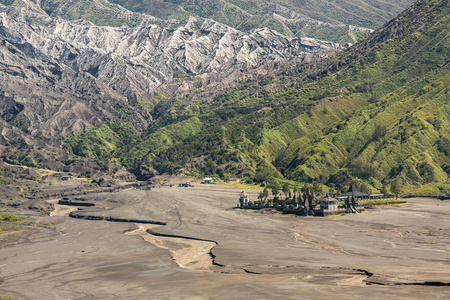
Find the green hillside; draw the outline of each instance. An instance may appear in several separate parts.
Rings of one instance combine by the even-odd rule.
[[[130,169],[136,171],[151,167],[162,173],[183,171],[194,174],[215,174],[225,179],[231,176],[241,176],[257,183],[282,178],[303,182],[319,182],[340,190],[351,180],[356,178],[366,183],[375,191],[397,179],[402,181],[405,191],[422,194],[448,193],[450,166],[450,75],[449,2],[435,1],[418,1],[406,11],[340,57],[313,72],[299,74],[294,77],[283,77],[253,82],[203,103],[200,110],[194,109],[195,105],[186,106],[173,101],[165,103],[178,113],[178,117],[161,114],[159,121],[149,128],[148,135],[115,152],[114,156]],[[153,108],[152,114],[157,115],[156,109],[163,101]]]

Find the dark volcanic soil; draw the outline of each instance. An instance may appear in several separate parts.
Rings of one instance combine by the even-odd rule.
[[[3,294],[21,299],[237,299],[271,299],[282,298],[305,299],[419,299],[450,298],[450,221],[450,202],[425,199],[410,199],[405,206],[377,208],[362,214],[328,218],[298,217],[231,209],[237,202],[239,189],[215,185],[196,184],[195,188],[163,187],[146,190],[131,189],[118,192],[87,195],[85,201],[96,205],[71,212],[76,218],[67,217],[69,210],[58,210],[44,221],[55,225],[37,227],[30,236],[15,242],[0,242],[0,290]],[[259,190],[247,190],[252,200],[257,197]],[[175,177],[166,183],[177,183],[184,180]],[[156,226],[148,223],[167,224]]]

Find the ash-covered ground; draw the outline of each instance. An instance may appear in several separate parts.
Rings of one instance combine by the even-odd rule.
[[[365,213],[326,218],[314,217],[299,217],[256,211],[235,209],[240,189],[228,186],[196,184],[192,189],[177,186],[186,179],[176,177],[166,178],[165,185],[150,190],[134,188],[109,192],[88,193],[76,200],[95,205],[91,206],[57,206],[50,216],[42,216],[28,211],[9,208],[3,209],[3,213],[28,214],[30,218],[23,230],[26,234],[15,240],[4,240],[0,244],[0,294],[21,299],[286,299],[421,299],[450,298],[450,202],[430,199],[409,199],[407,204],[397,207],[381,207],[369,210]],[[246,190],[252,200],[256,199],[259,190]]]

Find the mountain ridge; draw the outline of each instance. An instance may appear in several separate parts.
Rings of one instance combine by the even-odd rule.
[[[29,0],[20,0],[12,2],[7,0],[1,0],[0,2],[20,9],[8,12],[12,15],[20,14],[23,6],[44,16],[54,18],[58,17],[69,20],[86,19],[97,25],[120,26],[138,26],[151,23],[165,27],[170,26],[174,28],[182,26],[183,20],[189,17],[212,19],[242,31],[246,31],[266,27],[290,37],[307,37],[331,41],[343,44],[348,43],[354,43],[361,38],[366,36],[375,28],[379,26],[407,6],[412,1],[408,0],[396,0],[394,5],[381,1],[360,1],[355,2],[329,1],[320,1],[316,3],[272,0],[268,1],[228,1],[218,0],[205,2],[197,1],[158,1],[153,0],[137,1],[101,1],[71,0],[67,2],[62,2],[58,0],[48,0],[36,2]],[[43,21],[43,17],[27,19],[31,22],[38,23]]]
[[[161,172],[175,172],[181,170],[206,174],[216,174],[222,177],[241,175],[249,182],[264,183],[273,182],[274,178],[283,178],[308,183],[318,182],[341,189],[351,181],[357,179],[366,184],[368,188],[378,192],[395,180],[400,180],[408,190],[421,194],[447,192],[450,159],[448,95],[449,75],[449,32],[448,1],[418,1],[407,10],[371,36],[325,64],[294,77],[284,78],[285,84],[274,84],[277,79],[269,80],[267,87],[255,95],[245,94],[238,90],[232,91],[215,101],[217,107],[208,109],[209,115],[201,117],[204,128],[182,141],[175,141],[167,148],[152,149],[157,157],[136,155],[141,167],[152,165]],[[149,135],[147,141],[126,150],[134,153],[159,138]],[[224,123],[214,125],[214,118],[222,118]],[[241,164],[229,160],[237,155]],[[232,96],[230,102],[220,102],[228,96]],[[280,87],[275,89],[269,87],[273,85]]]
[[[22,107],[28,105],[37,113],[41,107],[39,95],[27,103],[19,100],[25,96],[12,93],[4,87],[1,94],[6,105],[0,110],[10,134],[3,139],[11,141],[11,134],[34,139],[43,135],[36,127],[42,120],[55,144],[62,143],[70,155],[76,155],[93,159],[118,162],[144,179],[156,173],[186,173],[194,176],[215,175],[223,179],[240,178],[248,182],[270,185],[277,181],[301,182],[305,185],[317,183],[325,189],[339,190],[356,179],[370,190],[378,192],[399,179],[410,193],[447,193],[449,189],[450,117],[448,102],[449,72],[448,1],[419,1],[366,39],[339,55],[339,46],[299,56],[308,47],[321,49],[321,42],[297,39],[297,44],[273,31],[266,29],[255,30],[253,38],[249,33],[248,45],[266,54],[250,69],[236,63],[238,52],[229,57],[229,68],[213,72],[201,63],[198,70],[188,64],[179,72],[168,73],[167,85],[153,90],[154,94],[132,97],[134,84],[141,83],[138,70],[147,70],[144,64],[125,60],[111,69],[104,67],[113,61],[122,61],[122,56],[101,49],[120,48],[115,44],[87,46],[90,41],[68,34],[74,42],[57,44],[50,41],[49,27],[27,26],[4,15],[1,24],[11,23],[1,27],[6,42],[16,40],[10,45],[2,44],[3,55],[13,61],[21,57],[16,64],[6,64],[5,82],[23,86],[24,93],[34,88],[26,84],[23,73],[65,85],[53,87],[34,82],[37,91],[56,93],[58,88],[67,93],[69,111],[76,105],[80,116],[84,113],[83,105],[95,111],[93,120],[79,126],[80,131],[66,135],[58,142],[58,132],[52,132],[51,114],[25,114]],[[186,62],[186,51],[193,36],[205,39],[211,34],[220,36],[215,45],[232,45],[236,31],[218,23],[190,18],[191,31],[183,28],[161,30],[158,36],[186,36],[186,39],[167,39],[174,62]],[[70,22],[59,20],[69,31],[73,23],[91,31],[92,37],[132,30],[128,28],[99,28],[83,21]],[[132,41],[147,40],[152,28],[162,28],[145,25],[142,37],[137,30]],[[134,44],[124,40],[123,53],[133,51]],[[22,62],[29,53],[35,55],[36,61]],[[85,86],[93,86],[92,91],[86,94]],[[11,151],[2,156],[11,160]],[[209,26],[218,26],[217,30],[206,30]],[[110,76],[101,78],[102,71]]]
[[[88,21],[70,21],[46,18],[44,26],[32,25],[20,20],[42,15],[22,9],[18,22],[4,12],[0,14],[2,65],[0,94],[4,102],[0,112],[4,120],[2,134],[3,143],[10,154],[3,157],[9,161],[22,161],[26,158],[12,158],[17,145],[32,149],[35,157],[42,156],[42,143],[60,147],[62,136],[95,127],[104,128],[119,147],[127,139],[125,134],[134,135],[145,130],[153,121],[154,107],[156,103],[200,96],[196,93],[186,93],[192,89],[206,91],[210,88],[222,90],[235,85],[237,73],[246,70],[259,76],[271,72],[268,66],[264,71],[264,60],[268,64],[289,58],[294,60],[302,57],[310,51],[326,52],[332,54],[337,51],[328,46],[342,49],[340,45],[308,39],[288,39],[275,32],[265,29],[255,31],[253,37],[211,20],[189,19],[185,27],[173,29],[152,25],[119,28],[94,26]],[[205,47],[203,56],[211,55],[209,62],[212,71],[206,71],[208,62],[196,61],[190,66],[186,55],[186,48],[201,41]],[[249,58],[249,63],[263,66],[236,68],[238,58],[243,62]],[[198,50],[193,48],[189,55],[194,58]],[[235,46],[246,50],[241,52],[234,51]],[[61,156],[68,156],[63,149],[59,149]],[[118,131],[121,138],[113,137]],[[113,143],[107,142],[109,151]],[[112,132],[110,127],[114,127],[117,132]],[[157,106],[157,113],[163,111]]]

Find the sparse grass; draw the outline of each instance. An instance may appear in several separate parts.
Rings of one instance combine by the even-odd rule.
[[[47,227],[54,226],[58,224],[62,221],[60,218],[59,220],[53,221],[48,223],[40,222],[37,223],[36,226],[41,227]]]
[[[386,205],[397,204],[401,204],[405,202],[407,200],[399,199],[387,199],[385,200],[376,200],[360,201],[360,204],[363,205],[375,205],[379,204]]]
[[[422,244],[438,244],[438,242],[427,240],[425,241],[417,241],[417,243]]]
[[[21,229],[20,228],[16,226],[11,226],[7,227],[4,226],[0,227],[0,232],[16,231]]]
[[[336,217],[340,217],[346,215],[343,213],[341,214],[329,215],[325,216],[325,218]]]
[[[239,179],[238,181],[222,182],[223,181],[215,183],[218,185],[224,186],[228,186],[243,189],[262,189],[264,188],[259,185],[242,183],[241,182]]]
[[[29,219],[25,217],[21,217],[11,213],[5,213],[0,216],[0,223],[4,223],[8,222],[16,224],[21,224],[27,221]]]
[[[2,291],[0,291],[0,300],[9,300],[18,299],[14,296],[4,295],[4,292]]]
[[[30,230],[21,230],[23,231],[10,233],[2,237],[2,241],[7,242],[12,242],[20,240],[28,236],[31,232]]]

